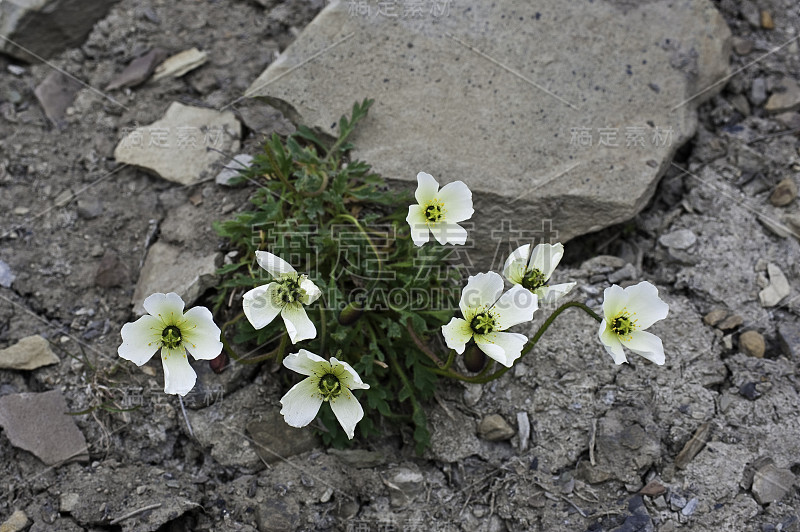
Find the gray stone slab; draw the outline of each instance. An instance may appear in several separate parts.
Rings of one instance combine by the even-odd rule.
[[[69,409],[61,392],[56,389],[41,393],[28,393],[12,394],[0,397],[0,424],[11,444],[32,453],[46,464],[51,465],[73,460],[88,460],[88,453],[85,438],[76,425],[73,417],[67,414]]]
[[[696,126],[695,106],[723,87],[715,83],[728,72],[730,32],[717,10],[707,0],[647,1],[633,7],[620,1],[568,2],[545,0],[536,3],[519,1],[481,2],[437,12],[405,13],[400,8],[389,14],[375,2],[367,2],[368,9],[354,11],[352,2],[332,2],[311,22],[300,36],[250,87],[247,93],[277,107],[290,118],[335,136],[338,120],[356,101],[373,97],[375,105],[354,136],[355,157],[365,160],[384,176],[413,186],[417,172],[426,171],[443,183],[462,180],[473,190],[476,212],[472,219],[484,232],[501,229],[501,220],[511,220],[510,230],[539,230],[548,218],[561,241],[629,219],[645,206],[676,149],[694,134]],[[487,249],[496,243],[473,233],[476,244]]]

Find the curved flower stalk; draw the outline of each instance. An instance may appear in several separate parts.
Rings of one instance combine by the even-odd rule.
[[[186,356],[187,350],[195,359],[212,360],[219,355],[223,347],[220,337],[220,330],[214,322],[211,312],[205,307],[200,306],[192,308],[184,313],[184,301],[175,293],[154,293],[144,300],[143,306],[148,313],[134,322],[124,324],[121,330],[122,344],[118,349],[119,356],[140,366],[144,365],[160,348],[165,380],[165,393],[185,396],[193,387],[196,381],[196,374],[190,365]]]
[[[328,361],[317,355],[301,348],[298,353],[288,355],[283,362],[284,366],[308,377],[292,387],[280,400],[282,407],[281,412],[287,424],[294,427],[302,427],[308,425],[316,416],[323,402],[329,402],[334,414],[349,438],[353,439],[355,427],[364,415],[362,407],[352,393],[352,389],[368,389],[369,385],[363,383],[359,376],[347,362],[340,361],[333,357]]]
[[[572,290],[576,284],[575,282],[565,283],[549,286],[547,283],[564,254],[564,247],[560,242],[553,245],[543,243],[535,246],[532,251],[530,244],[523,245],[512,252],[506,261],[504,267],[504,275],[510,282],[524,287],[537,295],[541,303],[552,303]]]
[[[430,232],[441,245],[448,244],[463,245],[467,238],[467,231],[457,223],[468,220],[474,212],[472,200],[472,193],[462,181],[457,181],[450,183],[439,189],[439,184],[431,175],[420,171],[417,176],[418,184],[415,195],[418,204],[409,206],[408,214],[406,219],[410,227],[412,240],[416,246],[421,246],[428,242]]]
[[[503,295],[504,284],[502,277],[494,271],[471,276],[462,292],[459,304],[464,319],[453,317],[448,324],[441,327],[447,346],[462,355],[468,341],[473,338],[479,348],[490,357],[509,368],[519,356],[528,339],[524,334],[502,332],[514,325],[532,320],[538,305],[537,295],[517,284]]]
[[[252,289],[243,295],[243,310],[246,317],[255,329],[260,329],[268,325],[280,314],[283,319],[292,343],[316,337],[316,328],[307,315],[303,305],[312,305],[320,296],[322,291],[305,275],[298,274],[292,266],[279,257],[268,252],[256,251],[256,257],[260,266],[274,278],[274,282]]]
[[[603,313],[604,318],[600,325],[598,334],[606,350],[618,365],[627,362],[623,346],[658,365],[662,365],[666,362],[661,339],[645,330],[657,321],[666,318],[670,307],[659,298],[657,288],[648,282],[644,281],[624,289],[615,284],[604,290]]]

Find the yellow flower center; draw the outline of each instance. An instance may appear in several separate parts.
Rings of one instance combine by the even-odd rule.
[[[287,274],[277,281],[278,286],[273,293],[273,302],[278,306],[284,306],[296,302],[301,302],[306,295],[306,291],[300,286],[304,276],[298,276],[295,274]]]
[[[546,284],[545,274],[537,268],[534,267],[527,270],[526,271],[522,279],[521,285],[532,292]]]
[[[424,215],[427,223],[436,223],[442,220],[444,217],[445,212],[444,205],[440,200],[434,199],[424,207]]]
[[[322,377],[321,377],[318,384],[318,388],[325,401],[327,401],[340,395],[342,391],[342,386],[338,377],[332,373],[327,373]]]
[[[490,312],[486,311],[476,314],[470,322],[471,329],[477,334],[488,334],[494,331],[497,325],[496,318]]]
[[[631,333],[635,331],[637,320],[633,318],[633,314],[629,313],[625,307],[611,320],[610,324],[611,330],[622,340],[630,340]]]
[[[175,349],[180,346],[182,339],[181,331],[176,325],[170,325],[163,329],[161,337],[161,342],[163,346],[169,349]]]

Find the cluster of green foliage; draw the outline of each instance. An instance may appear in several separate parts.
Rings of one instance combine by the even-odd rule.
[[[414,200],[408,191],[392,191],[365,162],[347,160],[352,144],[347,142],[357,123],[366,116],[372,100],[354,104],[350,118],[342,117],[338,125],[339,136],[332,144],[324,141],[304,126],[284,140],[274,134],[239,181],[256,185],[251,198],[252,208],[214,226],[237,252],[236,261],[221,268],[222,279],[213,310],[218,317],[242,293],[271,280],[255,261],[255,250],[269,251],[290,263],[299,273],[305,273],[322,291],[323,296],[306,310],[317,328],[317,338],[291,346],[280,318],[258,331],[240,313],[223,326],[223,341],[272,351],[249,361],[274,360],[276,365],[288,351],[304,348],[325,358],[334,356],[351,364],[371,389],[358,392],[366,416],[358,425],[362,437],[377,434],[383,420],[410,422],[417,452],[421,453],[429,444],[430,437],[421,403],[432,396],[442,364],[425,346],[440,335],[441,326],[452,317],[460,290],[461,274],[446,261],[451,249],[436,244],[414,247],[405,218]],[[324,405],[319,415],[328,432],[321,433],[325,443],[342,448],[349,442],[329,407]]]

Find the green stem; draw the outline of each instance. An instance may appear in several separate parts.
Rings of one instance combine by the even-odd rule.
[[[411,403],[413,412],[411,418],[414,419],[414,414],[421,409],[421,407],[415,396],[414,391],[407,376],[395,356],[391,354],[387,354],[392,368],[398,376],[403,385],[409,390],[409,399]]]
[[[276,159],[274,154],[268,144],[265,147],[265,152],[269,160],[271,165],[274,172],[278,177],[281,182],[288,188],[293,191],[295,191],[293,185],[289,182],[287,178],[283,173]]]
[[[526,345],[521,352],[521,356],[524,355],[530,351],[549,327],[560,314],[567,309],[573,307],[577,307],[584,311],[598,322],[602,322],[602,318],[587,306],[585,304],[575,301],[571,301],[562,305],[551,314],[540,327],[534,336]]]
[[[576,307],[581,309],[597,321],[601,322],[602,318],[587,306],[579,302],[573,301],[564,304],[555,310],[539,328],[533,338],[531,338],[523,349],[520,356],[524,355],[532,349],[544,333],[559,315],[565,310],[572,307]],[[498,378],[505,374],[510,368],[505,367],[495,372],[488,376],[484,376],[491,366],[487,363],[487,367],[479,374],[471,377],[453,371],[448,368],[441,369],[437,368],[428,368],[434,373],[466,382],[473,383],[484,383],[489,382]]]
[[[347,214],[339,214],[328,223],[332,224],[341,219],[349,222],[356,226],[359,231],[367,241],[378,263],[378,274],[371,284],[368,288],[369,290],[377,282],[383,269],[383,262],[376,247],[366,231],[356,218]]]
[[[426,355],[440,368],[444,368],[445,364],[437,355],[433,353],[417,335],[413,328],[411,318],[408,318],[406,325],[407,332],[418,349]]]
[[[325,356],[325,348],[327,332],[327,323],[325,314],[324,303],[321,303],[319,307],[320,315],[321,330],[320,339],[320,344],[319,355],[323,357]]]

